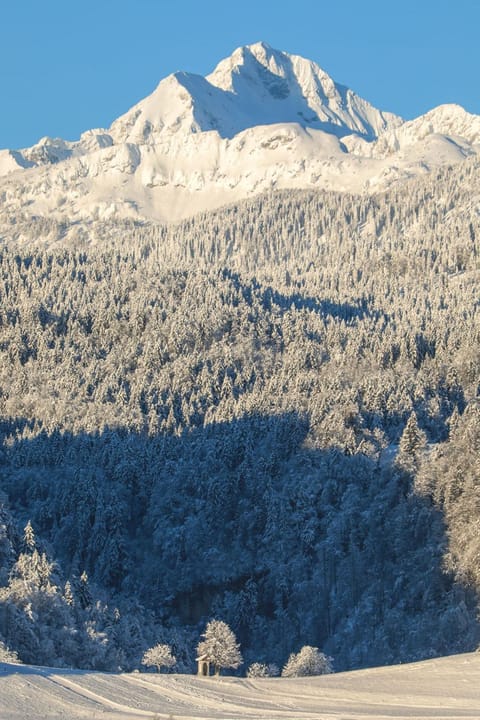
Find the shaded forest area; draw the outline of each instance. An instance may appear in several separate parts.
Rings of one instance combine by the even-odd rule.
[[[191,670],[199,634],[211,616],[227,621],[240,640],[245,661],[283,663],[305,643],[323,648],[338,669],[411,660],[476,648],[479,638],[477,612],[480,499],[479,316],[477,239],[480,222],[474,189],[478,184],[478,163],[468,162],[378,197],[360,198],[330,193],[274,193],[174,226],[111,224],[103,228],[103,242],[71,248],[52,242],[53,224],[30,219],[29,233],[44,228],[48,246],[5,244],[0,254],[0,503],[0,639],[25,662],[110,669],[138,667],[143,652],[155,642],[169,642],[183,670]]]

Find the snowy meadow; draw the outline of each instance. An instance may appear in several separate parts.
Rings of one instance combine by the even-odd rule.
[[[0,703],[2,720],[23,720],[65,718],[72,720],[97,720],[108,717],[114,720],[136,720],[142,718],[161,720],[329,720],[418,720],[422,719],[455,720],[480,717],[480,655],[474,654],[438,659],[410,665],[401,665],[311,678],[291,679],[282,678],[249,680],[228,677],[203,679],[184,675],[123,674],[117,675],[22,666],[0,665]]]

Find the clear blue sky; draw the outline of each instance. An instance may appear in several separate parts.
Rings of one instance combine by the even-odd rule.
[[[207,75],[221,58],[229,55],[238,46],[262,40],[277,48],[313,59],[337,81],[347,85],[378,107],[411,118],[443,102],[455,102],[480,115],[480,0],[276,0],[203,0],[5,0],[0,6],[0,147],[25,147],[45,135],[75,139],[86,129],[105,126],[152,90],[164,76],[179,69]]]

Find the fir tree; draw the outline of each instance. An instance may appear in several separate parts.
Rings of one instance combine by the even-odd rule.
[[[30,519],[24,529],[23,544],[24,552],[32,554],[36,548],[36,540],[34,531],[31,523]]]
[[[419,428],[416,413],[412,412],[409,417],[400,439],[398,461],[401,465],[407,469],[414,469],[418,466],[418,462],[422,452],[426,447],[427,441],[425,433]]]

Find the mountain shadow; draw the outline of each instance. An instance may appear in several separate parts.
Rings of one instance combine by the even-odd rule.
[[[327,298],[323,299],[306,295],[299,291],[294,291],[289,294],[283,293],[270,286],[264,285],[254,279],[246,284],[240,273],[225,267],[222,271],[223,278],[229,280],[237,291],[241,293],[244,300],[251,306],[253,302],[253,295],[257,292],[263,309],[270,310],[274,304],[282,313],[292,309],[299,310],[309,310],[320,316],[343,320],[348,323],[353,323],[366,317],[373,318],[377,320],[381,318],[387,323],[389,316],[373,308],[372,298],[361,297],[352,302],[336,302]]]
[[[211,424],[176,435],[149,435],[107,428],[97,434],[40,433],[31,438],[21,431],[30,426],[19,420],[19,432],[4,424],[0,487],[20,530],[30,520],[38,540],[38,553],[59,564],[50,572],[66,603],[65,580],[70,579],[70,612],[100,618],[101,608],[91,599],[96,591],[111,604],[95,632],[102,633],[104,654],[95,665],[109,669],[137,667],[146,643],[161,634],[186,647],[182,668],[193,670],[195,646],[207,620],[215,616],[228,622],[239,637],[246,665],[256,660],[284,664],[289,654],[305,644],[317,646],[333,657],[336,669],[408,661],[473,649],[478,641],[479,629],[475,616],[475,596],[443,571],[443,556],[447,543],[443,518],[428,500],[414,495],[410,473],[380,459],[380,448],[347,456],[336,448],[312,449],[307,418],[294,412],[275,415],[254,414]],[[65,640],[55,644],[54,632],[61,633],[64,608],[47,632],[39,626],[61,600],[38,587],[27,609],[9,586],[0,589],[0,637],[28,663],[37,647],[41,664],[84,663],[85,650],[70,633],[67,657],[61,655]],[[12,539],[13,557],[3,557],[3,563],[10,563],[10,578],[19,576],[18,557],[22,550],[18,537]],[[22,634],[12,623],[12,617],[22,618]],[[78,579],[88,577],[90,597],[85,600],[86,584]],[[121,608],[116,616],[112,603]]]

